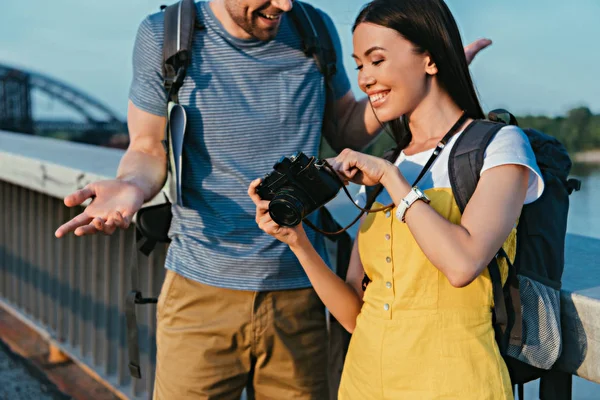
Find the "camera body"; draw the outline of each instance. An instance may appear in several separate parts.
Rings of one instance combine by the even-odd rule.
[[[292,227],[298,225],[308,215],[334,198],[342,187],[342,183],[337,175],[326,167],[324,160],[317,160],[313,157],[309,157],[300,151],[289,157],[283,157],[273,166],[274,170],[266,175],[257,187],[257,193],[261,199],[270,201],[269,212],[272,219],[280,226]]]

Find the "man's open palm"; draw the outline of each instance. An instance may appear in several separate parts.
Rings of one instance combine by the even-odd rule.
[[[110,235],[118,228],[127,229],[134,215],[143,206],[144,198],[143,191],[133,184],[117,180],[106,180],[92,183],[68,196],[64,200],[66,207],[74,207],[80,205],[91,197],[92,201],[83,212],[57,229],[55,235],[59,238],[72,231],[77,237],[102,232]]]

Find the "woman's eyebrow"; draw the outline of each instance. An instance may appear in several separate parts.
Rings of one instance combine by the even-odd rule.
[[[378,46],[374,46],[365,51],[364,55],[367,56],[368,56],[373,52],[377,50],[386,50],[385,48]],[[352,57],[356,59],[360,58],[354,54],[352,54]]]

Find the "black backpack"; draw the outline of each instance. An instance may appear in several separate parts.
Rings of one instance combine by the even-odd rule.
[[[167,155],[169,174],[163,191],[167,201],[162,204],[144,207],[137,212],[135,224],[135,245],[132,253],[131,266],[131,279],[132,289],[126,299],[125,312],[126,316],[130,374],[134,377],[141,378],[136,311],[136,305],[143,304],[156,303],[158,298],[144,298],[139,285],[138,252],[148,257],[158,243],[170,243],[168,233],[172,218],[171,204],[177,201],[180,195],[177,189],[177,165],[176,154],[181,154],[181,149],[176,146],[182,146],[185,124],[180,117],[185,111],[179,103],[178,92],[184,82],[187,68],[192,58],[192,41],[196,31],[205,29],[196,17],[196,3],[192,0],[181,0],[171,5],[160,7],[164,12],[163,73],[165,90],[168,94],[169,117],[163,142]],[[293,9],[287,14],[291,19],[302,40],[303,50],[307,57],[312,57],[325,79],[326,101],[323,130],[336,129],[335,107],[332,78],[336,71],[337,59],[333,42],[326,24],[318,10],[306,3],[295,0]],[[352,245],[352,241],[348,233],[328,237],[328,244],[333,247],[329,254],[339,276],[345,279]],[[322,208],[320,212],[320,222],[322,229],[332,232],[342,229],[326,209]],[[343,338],[344,343],[349,342],[349,334],[331,317],[330,330]],[[330,361],[340,373],[345,351],[336,351],[339,356]],[[339,381],[339,376],[333,380]],[[336,390],[332,385],[332,391]]]
[[[513,265],[502,248],[488,266],[493,287],[494,301],[493,320],[497,343],[509,370],[512,386],[519,386],[519,399],[523,398],[523,384],[541,377],[540,392],[541,399],[558,398],[558,391],[570,388],[570,382],[558,382],[556,377],[549,372],[560,355],[562,348],[560,316],[560,292],[564,263],[564,253],[570,193],[581,188],[578,180],[568,178],[572,164],[566,149],[557,139],[533,129],[524,129],[533,150],[545,184],[544,192],[538,200],[523,207],[517,227],[517,252]],[[506,110],[500,109],[488,113],[488,120],[475,121],[458,138],[449,155],[449,177],[454,197],[462,213],[475,190],[483,164],[485,150],[497,132],[507,124],[518,125],[516,118]],[[506,283],[502,285],[498,263],[499,258],[505,258],[509,266],[509,274]],[[367,192],[367,208],[371,207],[382,187],[377,186]],[[397,148],[386,153],[383,157],[394,163],[401,150]],[[365,275],[364,287],[370,281]]]

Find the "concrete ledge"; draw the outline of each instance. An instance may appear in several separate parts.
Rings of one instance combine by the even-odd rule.
[[[124,150],[107,148],[91,145],[49,138],[12,133],[0,131],[0,179],[57,198],[62,198],[94,181],[115,178],[117,171],[118,165],[124,153]],[[148,205],[164,203],[164,196],[160,195],[146,204]]]
[[[563,347],[562,355],[557,363],[557,368],[594,382],[600,383],[600,247],[600,240],[576,235],[567,235],[565,262],[565,269],[563,277],[563,289],[561,295],[561,315],[562,319]]]

